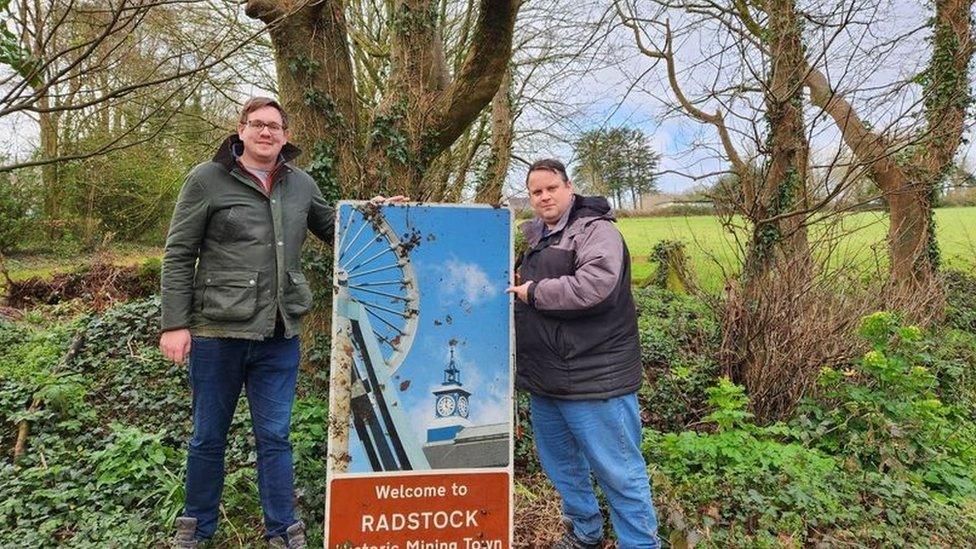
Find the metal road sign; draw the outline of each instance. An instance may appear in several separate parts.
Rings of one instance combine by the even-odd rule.
[[[504,291],[511,282],[512,248],[512,217],[509,209],[480,206],[401,204],[379,206],[364,202],[339,202],[336,228],[328,464],[329,474],[325,533],[326,547],[406,549],[429,549],[510,547],[512,506],[513,342],[511,299]]]

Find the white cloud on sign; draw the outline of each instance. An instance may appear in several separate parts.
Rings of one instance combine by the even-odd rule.
[[[500,290],[492,284],[484,270],[477,264],[460,261],[453,259],[448,259],[442,267],[444,274],[443,280],[444,284],[443,290],[446,295],[460,296],[471,305],[475,305],[492,298],[498,294]]]

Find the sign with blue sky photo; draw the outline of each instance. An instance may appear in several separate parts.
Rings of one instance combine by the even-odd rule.
[[[329,460],[329,544],[402,541],[401,547],[449,539],[496,539],[507,547],[510,539],[513,386],[511,298],[504,290],[511,284],[512,248],[512,215],[507,207],[340,202],[337,208],[334,285],[333,348],[330,383]],[[457,515],[469,504],[472,515]]]

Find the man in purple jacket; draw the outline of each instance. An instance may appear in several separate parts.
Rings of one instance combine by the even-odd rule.
[[[536,444],[542,467],[561,495],[567,531],[555,548],[594,548],[602,546],[603,520],[590,478],[592,471],[607,497],[619,548],[658,548],[657,524],[646,466],[640,451],[641,425],[636,394],[642,379],[636,312],[631,291],[630,257],[605,198],[577,196],[561,162],[548,158],[531,164],[527,180],[530,203],[537,217],[521,226],[529,247],[518,263],[519,284],[507,290],[516,295],[517,387],[531,393],[531,420]]]

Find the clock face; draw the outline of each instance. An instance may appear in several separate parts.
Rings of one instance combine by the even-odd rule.
[[[441,416],[448,416],[454,411],[455,407],[455,403],[454,399],[449,396],[445,395],[440,397],[437,401],[436,406],[437,413]]]
[[[458,398],[457,407],[459,414],[463,417],[468,417],[468,398],[462,395]]]

